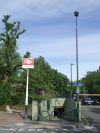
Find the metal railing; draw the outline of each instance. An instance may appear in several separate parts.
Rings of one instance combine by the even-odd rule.
[[[64,112],[60,113],[58,113],[60,112],[56,110],[55,112],[55,110],[51,112],[52,111],[45,110],[43,111],[41,111],[39,115],[41,118],[47,119],[48,118],[50,120],[54,120],[54,118],[63,118],[64,114]]]

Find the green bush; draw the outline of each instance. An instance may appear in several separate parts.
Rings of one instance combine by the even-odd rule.
[[[11,95],[10,91],[11,87],[10,83],[9,83],[5,81],[1,83],[0,84],[0,105],[6,104],[10,104],[11,102]]]
[[[11,104],[14,105],[20,104],[24,104],[24,96],[21,94],[15,94],[17,95],[12,95],[11,98]]]

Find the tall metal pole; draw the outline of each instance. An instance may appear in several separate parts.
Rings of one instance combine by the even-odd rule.
[[[29,69],[27,69],[27,77],[26,88],[26,92],[25,105],[25,120],[27,120],[28,116],[28,90],[29,78]]]
[[[71,99],[72,97],[73,90],[73,86],[72,83],[73,85],[72,74],[72,66],[75,64],[70,64],[70,68],[71,76]]]
[[[77,21],[77,17],[79,16],[79,12],[75,11],[74,14],[74,15],[76,18],[76,65],[77,79],[77,91],[76,89],[77,97],[77,121],[79,121],[79,93],[78,95],[79,91],[79,87],[78,89],[79,83],[78,85],[79,79],[79,75],[78,62],[78,34]]]
[[[79,16],[79,12],[75,11],[77,12],[74,12],[74,14],[76,18],[76,63],[77,75],[77,87],[78,85],[79,75],[78,62],[78,29],[77,24],[78,26],[77,21],[77,17]]]

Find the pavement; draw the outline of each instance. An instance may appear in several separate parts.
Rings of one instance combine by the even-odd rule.
[[[73,122],[66,120],[61,119],[61,120],[44,121],[32,121],[31,119],[25,120],[22,116],[21,114],[23,113],[10,113],[3,111],[1,111],[0,114],[0,129],[3,128],[18,129],[37,129],[35,128],[39,129],[44,128],[48,129],[52,129],[57,128],[55,129],[61,128],[59,129],[63,128],[67,129],[78,128],[84,128],[84,124],[80,123]]]

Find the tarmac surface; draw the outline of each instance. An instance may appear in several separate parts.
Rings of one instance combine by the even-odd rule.
[[[40,121],[24,120],[24,119],[20,113],[9,113],[2,111],[0,113],[0,127],[5,128],[70,128],[77,127],[81,127],[85,126],[81,123],[78,123],[72,122],[65,120],[60,120],[44,121]]]
[[[35,131],[36,133],[40,131],[42,132],[40,133],[45,133],[43,132],[47,130],[47,132],[51,131],[50,133],[53,131],[54,133],[63,132],[61,133],[68,131],[80,131],[78,132],[86,131],[90,131],[88,132],[92,131],[97,132],[97,129],[95,127],[91,126],[85,125],[82,123],[72,122],[67,120],[61,119],[49,121],[35,121],[29,120],[31,119],[26,120],[22,117],[22,113],[9,113],[2,111],[0,113],[0,133],[3,132],[5,133],[12,132],[14,131],[15,133],[20,131],[21,132],[30,132]]]
[[[98,133],[100,132],[99,118],[100,119],[99,115],[100,113],[99,111],[100,107],[98,106],[83,106],[82,110],[85,116],[81,123],[69,121],[64,119],[60,119],[55,117],[54,120],[36,121],[32,121],[31,118],[31,111],[28,112],[29,118],[30,119],[25,120],[23,116],[24,116],[24,111],[22,109],[17,110],[13,110],[13,112],[5,111],[0,111],[0,133],[7,133],[12,132],[19,133],[17,132],[24,133],[22,132],[26,133],[30,132],[30,133],[34,131],[36,133],[55,133],[64,133],[69,132],[71,133],[76,132],[81,133],[85,132]],[[95,119],[99,121],[98,122],[96,121],[95,120]],[[91,116],[91,120],[90,118]]]

